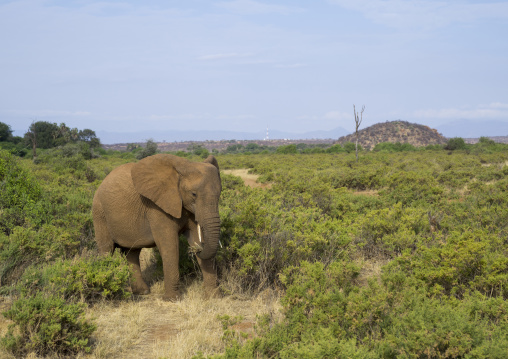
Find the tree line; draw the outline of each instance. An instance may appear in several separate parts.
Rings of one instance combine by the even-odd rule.
[[[69,144],[75,144],[79,143],[86,144],[90,149],[98,148],[102,145],[94,130],[88,129],[79,130],[76,128],[70,128],[64,123],[57,124],[45,121],[34,121],[29,127],[23,137],[19,136],[14,136],[10,125],[0,122],[0,148],[8,150],[13,154],[23,158],[31,148],[33,158],[37,157],[37,149],[48,149]]]

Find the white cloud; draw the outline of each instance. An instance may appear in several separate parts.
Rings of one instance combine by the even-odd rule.
[[[508,19],[508,3],[504,2],[498,2],[468,3],[462,1],[432,0],[328,0],[329,2],[345,8],[361,12],[365,17],[373,21],[390,27],[401,28],[420,28],[429,29],[444,26],[456,22],[468,22],[482,19],[491,18]]]
[[[304,11],[300,8],[292,7],[263,3],[258,1],[248,0],[235,0],[233,1],[215,3],[217,4],[215,5],[221,7],[233,12],[243,14],[256,14],[277,13],[286,15],[291,13],[300,12]]]
[[[413,115],[415,118],[432,119],[491,119],[508,118],[508,104],[500,103],[492,103],[488,105],[480,105],[475,108],[453,108],[420,110],[414,111]]]

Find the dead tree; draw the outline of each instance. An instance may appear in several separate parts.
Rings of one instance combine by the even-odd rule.
[[[361,124],[363,117],[363,113],[365,109],[365,107],[363,104],[361,112],[357,113],[355,107],[355,105],[353,105],[354,109],[355,124],[355,128],[356,140],[355,147],[356,161],[357,163],[359,159],[358,154],[359,131],[359,128]]]

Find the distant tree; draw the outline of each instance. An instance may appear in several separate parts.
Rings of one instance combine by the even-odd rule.
[[[244,147],[242,144],[234,144],[232,145],[228,145],[225,152],[228,153],[236,153],[243,152],[245,148]],[[195,149],[191,150],[194,151],[194,150]]]
[[[69,128],[65,123],[61,123],[58,127],[58,128],[53,134],[54,141],[52,147],[65,145],[65,144],[78,141],[78,129],[76,128]]]
[[[126,151],[131,152],[141,147],[137,144],[133,143],[129,143],[127,146]]]
[[[453,151],[454,150],[462,150],[467,148],[466,144],[463,138],[459,137],[455,137],[448,140],[447,144],[445,145],[444,149]]]
[[[51,123],[44,121],[38,121],[34,122],[30,125],[29,131],[25,134],[25,138],[29,144],[31,144],[34,148],[34,143],[37,148],[45,149],[55,147],[59,144],[55,141],[61,136],[61,128],[55,123]]]
[[[344,147],[344,149],[347,153],[351,153],[357,150],[362,150],[362,146],[360,144],[356,145],[355,144],[355,143],[350,142],[346,142],[343,147]]]
[[[145,148],[136,156],[139,160],[149,156],[154,155],[158,152],[158,148],[157,143],[152,139],[148,139]]]
[[[261,146],[256,143],[252,142],[246,145],[245,149],[250,152],[257,152],[261,150]]]
[[[189,151],[193,153],[193,154],[202,157],[200,158],[205,158],[209,156],[210,153],[209,152],[203,145],[199,144],[193,144],[188,147],[188,149]],[[228,148],[230,147],[229,145]]]
[[[12,131],[10,126],[9,125],[2,122],[0,122],[0,142],[5,141],[10,141],[12,138]]]
[[[493,146],[497,143],[495,141],[487,137],[482,136],[481,138],[480,136],[478,143],[483,145],[486,146]]]
[[[355,125],[356,142],[355,143],[356,162],[358,162],[359,158],[358,157],[358,152],[359,132],[359,128],[363,119],[363,113],[365,109],[365,106],[362,106],[362,109],[360,113],[357,113],[355,107],[355,105],[353,105],[354,109]]]
[[[347,151],[339,144],[336,144],[334,145],[333,145],[327,149],[326,150],[327,153],[338,153]]]
[[[281,146],[277,147],[276,152],[276,153],[283,154],[294,154],[298,153],[298,150],[296,145],[295,144],[291,144],[289,145]]]
[[[100,147],[100,140],[96,135],[95,131],[94,131],[90,129],[83,129],[85,130],[80,130],[77,135],[77,138],[81,141],[88,143],[91,148],[95,148]]]

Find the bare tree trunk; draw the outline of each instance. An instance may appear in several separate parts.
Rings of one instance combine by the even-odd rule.
[[[355,128],[356,140],[355,146],[356,162],[358,162],[359,161],[358,152],[359,132],[360,131],[358,131],[362,121],[363,117],[363,113],[365,109],[365,106],[362,106],[362,109],[360,113],[357,113],[355,107],[355,105],[353,105],[354,109],[355,124]]]

